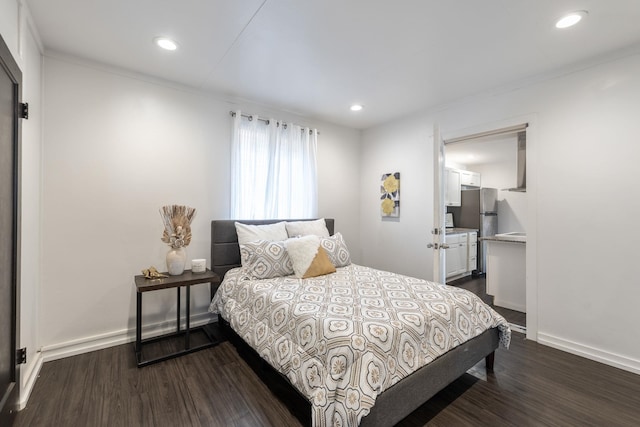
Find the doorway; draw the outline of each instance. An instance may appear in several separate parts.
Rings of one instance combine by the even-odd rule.
[[[16,353],[19,326],[18,322],[19,292],[19,238],[20,192],[19,175],[20,153],[20,135],[19,110],[21,91],[21,72],[4,41],[0,36],[0,237],[0,415],[0,425],[10,425],[16,408],[19,392],[19,373]]]
[[[443,137],[440,141],[443,156],[439,162],[444,191],[443,203],[439,208],[443,215],[453,216],[453,230],[449,229],[446,235],[452,235],[454,241],[458,231],[480,229],[477,243],[477,267],[472,271],[471,263],[467,270],[444,268],[448,272],[454,271],[455,275],[447,274],[445,280],[448,284],[466,289],[476,294],[506,318],[515,331],[526,332],[527,320],[527,289],[525,243],[506,242],[497,237],[502,234],[516,232],[526,236],[528,207],[526,190],[518,178],[519,171],[524,179],[526,159],[521,157],[522,162],[518,161],[518,148],[526,145],[527,126],[526,122],[506,126],[486,127]],[[519,254],[521,268],[515,281],[511,281],[508,289],[497,287],[502,282],[498,279],[502,273],[498,265],[507,261],[497,260],[495,255],[489,257],[493,262],[485,262],[489,248],[503,247],[510,244],[518,246],[517,251],[511,251]],[[477,208],[470,203],[478,193],[482,196],[485,192],[498,195],[494,212],[478,212],[470,219],[470,210]],[[486,215],[496,215],[498,219],[494,227],[486,227],[482,230]],[[451,245],[446,244],[445,258],[449,255]],[[456,190],[457,186],[458,196],[445,194]],[[454,185],[447,181],[453,176]],[[476,247],[469,242],[469,250]],[[454,182],[464,176],[463,182]],[[514,273],[512,267],[507,274]]]

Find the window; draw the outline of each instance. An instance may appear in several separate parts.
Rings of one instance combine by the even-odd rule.
[[[243,116],[238,110],[234,115],[231,161],[231,217],[241,219],[265,219],[310,218],[317,216],[317,166],[316,161],[318,131],[292,124],[285,124],[272,119],[267,120],[252,116]]]

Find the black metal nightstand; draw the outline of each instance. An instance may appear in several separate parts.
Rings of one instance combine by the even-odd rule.
[[[190,291],[191,285],[210,283],[210,294],[212,298],[220,283],[220,277],[208,269],[203,273],[194,273],[190,270],[186,270],[182,275],[155,279],[148,279],[141,275],[135,276],[136,296],[136,339],[134,348],[136,357],[137,366],[141,367],[211,347],[220,343],[221,339],[213,334],[218,325],[211,324],[190,328]],[[142,293],[169,288],[177,288],[177,325],[176,332],[157,336],[142,340]],[[184,347],[163,355],[147,359],[143,355],[143,345],[168,340],[174,340],[184,335]],[[180,309],[181,287],[186,287],[186,324],[185,329],[181,329]],[[192,345],[191,337],[195,332],[201,333],[205,336],[204,342]]]

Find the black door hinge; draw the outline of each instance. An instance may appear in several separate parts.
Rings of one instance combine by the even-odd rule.
[[[27,103],[20,103],[19,106],[19,112],[20,118],[27,119],[29,118],[29,104]]]
[[[17,349],[16,354],[16,364],[26,364],[27,358],[26,360],[27,355],[27,351],[26,347],[24,348]]]

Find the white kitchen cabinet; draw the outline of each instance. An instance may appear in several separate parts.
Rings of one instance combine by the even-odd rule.
[[[460,275],[467,272],[468,258],[467,243],[468,237],[468,233],[457,233],[453,234],[449,234],[445,236],[445,241],[449,248],[447,248],[445,253],[446,267],[446,274],[447,278]]]
[[[456,264],[457,257],[454,256],[457,250],[457,243],[453,243],[447,242],[449,248],[445,249],[446,269],[446,278],[452,277],[456,274],[458,267]],[[449,240],[451,239],[446,239]]]
[[[461,206],[461,175],[460,170],[449,168],[445,168],[445,206]]]
[[[445,168],[445,205],[450,206],[457,207],[461,205],[461,191],[462,187],[472,187],[479,188],[481,183],[481,177],[480,173],[452,168]]]
[[[469,275],[473,271],[477,269],[477,246],[478,242],[477,231],[468,232],[450,233],[445,236],[445,243],[450,247],[446,249],[445,255],[446,265],[446,278],[451,280]]]
[[[487,249],[486,293],[494,297],[494,305],[522,312],[526,312],[526,243],[514,241],[487,240]]]
[[[456,254],[457,258],[457,262],[456,263],[459,267],[456,274],[463,274],[467,272],[468,255],[467,242],[467,233],[461,235],[460,241],[458,245],[458,249]]]
[[[446,269],[446,276],[449,277],[457,275],[460,269],[459,257],[458,254],[459,242],[461,234],[449,234],[445,236],[445,241],[448,247],[445,251]]]
[[[481,178],[480,173],[470,171],[466,170],[460,170],[460,180],[461,186],[474,187],[480,188],[481,184]]]
[[[467,270],[471,272],[472,271],[477,269],[477,246],[478,242],[477,237],[477,232],[469,232],[468,235],[468,243],[467,266]]]

